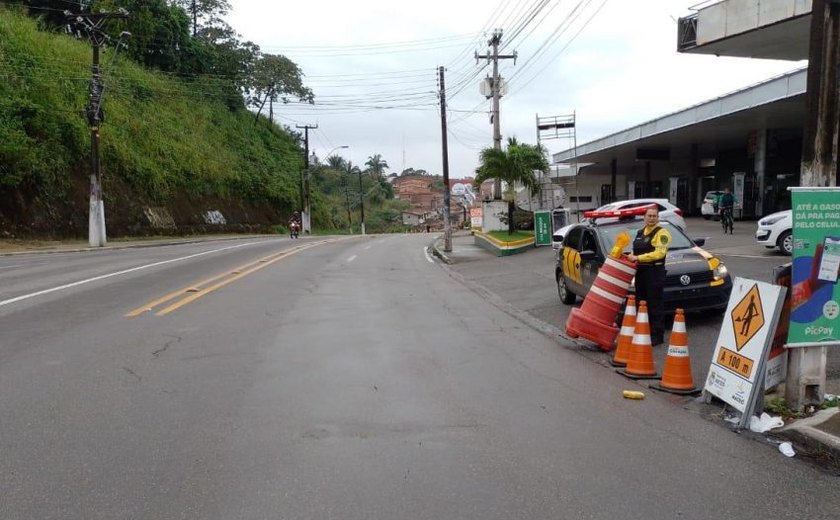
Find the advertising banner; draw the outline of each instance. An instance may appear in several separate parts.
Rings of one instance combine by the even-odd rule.
[[[481,207],[471,207],[470,210],[470,224],[472,229],[476,229],[481,230],[483,223],[483,215]]]
[[[770,389],[785,381],[787,374],[787,367],[788,353],[785,347],[789,330],[790,318],[790,305],[791,301],[790,292],[792,265],[789,263],[773,269],[773,283],[786,288],[779,320],[774,332],[770,350],[768,354],[764,383],[765,389]]]
[[[793,256],[790,326],[787,347],[840,345],[840,288],[837,281],[840,276],[840,188],[802,188],[792,188]]]
[[[741,211],[743,207],[744,193],[745,174],[741,172],[737,172],[733,174],[733,183],[734,185],[732,190],[734,198],[734,216],[741,217],[743,216]]]

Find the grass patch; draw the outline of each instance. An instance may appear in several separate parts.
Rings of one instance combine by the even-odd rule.
[[[504,242],[512,242],[525,239],[531,238],[535,237],[534,236],[533,232],[523,231],[516,231],[512,234],[510,234],[506,231],[491,231],[486,234],[497,240]]]
[[[780,416],[785,420],[793,418],[800,418],[804,416],[802,413],[790,409],[784,399],[780,397],[774,397],[765,401],[764,406],[764,411]]]

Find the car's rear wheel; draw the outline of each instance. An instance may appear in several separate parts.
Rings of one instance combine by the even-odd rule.
[[[777,245],[782,253],[789,256],[792,254],[792,235],[790,230],[789,230],[782,233],[779,237],[777,241]]]
[[[575,304],[577,298],[575,294],[570,291],[566,285],[565,278],[561,272],[557,272],[556,279],[558,294],[561,302],[567,305]]]

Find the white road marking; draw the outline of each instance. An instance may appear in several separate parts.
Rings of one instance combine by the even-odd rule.
[[[750,258],[760,259],[764,258],[768,258],[767,256],[755,255],[733,254],[722,252],[716,252],[714,256],[727,257]]]
[[[259,242],[251,242],[207,251],[200,253],[144,265],[116,272],[98,276],[43,290],[0,301],[0,307],[28,299],[74,287],[101,280],[126,274],[158,266],[181,261],[223,251],[252,245]]]
[[[357,255],[351,255],[347,260],[348,263],[354,261],[357,257]]]

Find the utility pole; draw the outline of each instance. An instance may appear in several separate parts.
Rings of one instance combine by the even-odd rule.
[[[513,59],[515,64],[517,53],[506,55],[499,55],[498,50],[502,36],[503,31],[498,29],[493,32],[488,44],[492,49],[492,54],[475,55],[476,61],[483,59],[492,60],[493,66],[492,78],[485,78],[489,82],[490,90],[486,97],[492,98],[492,112],[491,119],[493,124],[494,132],[493,136],[495,149],[501,149],[500,114],[500,97],[505,94],[502,92],[503,86],[498,70],[498,61],[501,59]],[[494,186],[494,200],[501,200],[501,179],[496,179]]]
[[[365,226],[364,207],[364,197],[362,181],[362,173],[361,169],[358,169],[359,186],[360,204],[360,231],[362,235],[366,234]]]
[[[347,180],[352,172],[351,166],[351,162],[349,160],[347,163],[347,171],[348,175],[345,179],[345,195],[347,207],[348,225],[348,229],[350,234],[352,234],[352,220],[350,203],[349,188],[349,181]]]
[[[296,128],[303,128],[305,133],[304,144],[304,167],[301,173],[300,195],[301,199],[301,226],[304,234],[311,234],[311,203],[310,180],[309,155],[309,139],[308,134],[310,129],[318,129],[318,124],[313,126],[309,125],[296,125]]]
[[[122,10],[116,13],[107,12],[75,14],[68,11],[63,12],[70,22],[81,27],[89,35],[92,46],[92,76],[89,89],[90,93],[87,116],[91,131],[91,162],[89,212],[89,226],[88,235],[90,247],[101,247],[107,244],[107,236],[105,224],[104,204],[102,194],[102,179],[99,149],[100,140],[99,129],[100,123],[104,121],[102,106],[104,98],[104,87],[102,80],[100,65],[100,49],[110,38],[102,29],[103,24],[108,20],[128,17],[128,13]],[[119,40],[115,49],[115,54],[123,37],[130,36],[129,32],[122,32]]]
[[[197,35],[197,9],[196,0],[192,0],[192,6],[191,4],[193,23],[193,33],[192,35],[194,39]]]
[[[839,108],[837,71],[840,58],[837,51],[840,40],[840,0],[812,0],[806,99],[806,119],[803,131],[800,185],[816,187],[837,186],[838,124]],[[825,390],[826,362],[826,347],[810,346],[788,349],[788,373],[785,388],[785,400],[792,409],[803,410],[808,401],[821,401]]]
[[[442,158],[444,193],[444,252],[452,252],[450,209],[449,165],[448,158],[448,140],[447,135],[446,112],[445,81],[444,67],[440,65],[439,70],[440,96],[441,114],[442,148]]]

